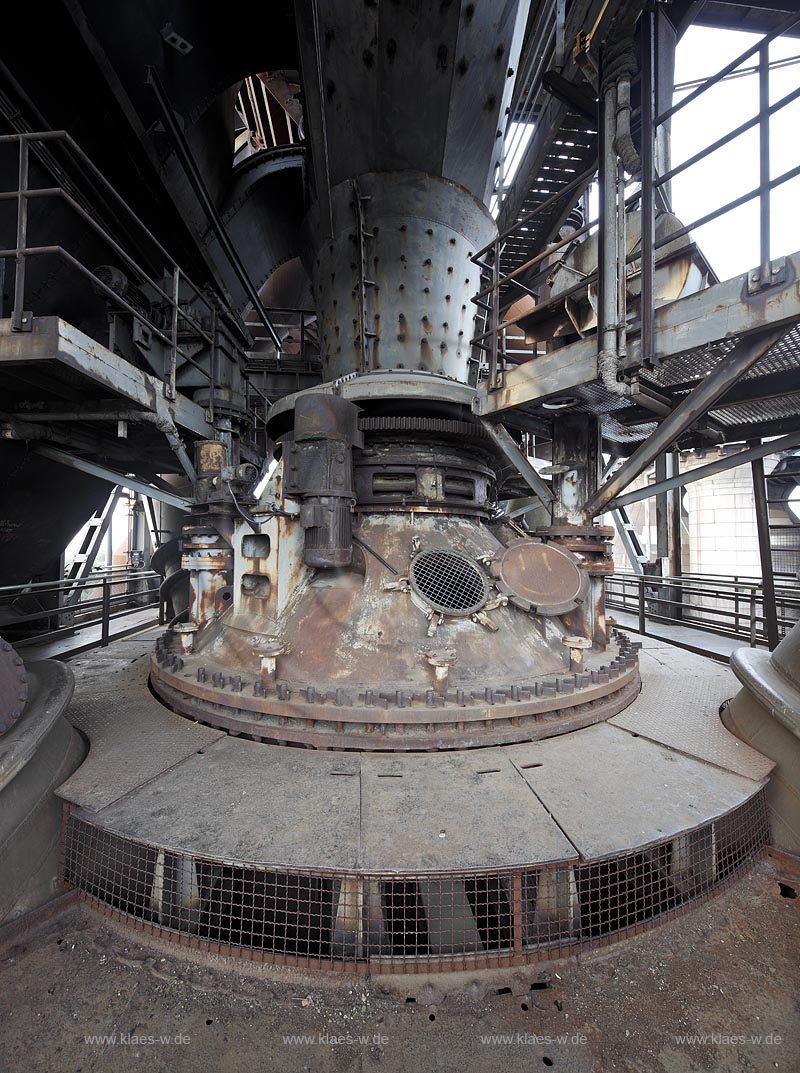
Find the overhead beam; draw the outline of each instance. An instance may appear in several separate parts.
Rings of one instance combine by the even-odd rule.
[[[46,445],[36,445],[30,449],[37,454],[59,463],[122,487],[130,489],[188,512],[192,505],[189,500],[163,490],[143,481],[101,465]]]
[[[800,320],[800,255],[799,251],[781,261],[781,282],[750,292],[752,272],[744,274],[658,308],[654,317],[654,344],[657,357],[662,361],[717,342],[745,337],[766,329],[783,329],[775,338]],[[591,336],[541,356],[535,357],[507,371],[502,388],[491,392],[485,387],[479,391],[476,407],[480,414],[489,415],[566,392],[597,379],[597,338]],[[628,337],[628,365],[635,366],[642,358],[637,326],[630,325]]]
[[[641,489],[619,496],[610,503],[607,509],[614,510],[689,484],[767,456],[800,446],[800,431],[747,450],[740,451],[690,471],[686,471]]]
[[[586,501],[585,510],[590,516],[602,513],[624,488],[631,482],[682,434],[710,409],[715,403],[783,334],[783,328],[771,328],[750,338],[740,341],[718,366],[665,418],[653,434],[639,446],[614,475]]]
[[[34,365],[47,362],[59,362],[116,395],[155,413],[163,414],[168,411],[176,425],[204,438],[212,438],[214,430],[203,408],[180,394],[168,405],[163,393],[164,384],[155,376],[145,373],[58,317],[34,317],[31,332],[12,332],[10,319],[0,320],[0,365]]]
[[[506,371],[502,387],[492,392],[484,388],[478,390],[474,405],[477,412],[486,416],[496,413],[501,413],[522,405],[552,396],[568,393],[578,387],[596,380],[598,376],[597,339],[593,337],[533,358]]]

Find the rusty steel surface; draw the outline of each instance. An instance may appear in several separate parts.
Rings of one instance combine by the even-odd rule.
[[[469,258],[491,238],[496,228],[486,208],[463,188],[436,176],[410,171],[360,174],[355,182],[347,180],[331,189],[332,235],[327,236],[319,218],[320,205],[313,206],[306,222],[309,250],[307,256],[320,318],[321,351],[324,379],[383,370],[416,370],[444,376],[466,383],[475,310],[470,299],[479,290],[480,272]]]
[[[428,506],[397,513],[358,511],[351,564],[339,569],[314,571],[303,564],[303,530],[290,518],[267,516],[257,507],[262,548],[254,559],[252,535],[232,539],[233,576],[221,593],[231,598],[229,608],[216,604],[213,625],[185,637],[170,629],[157,643],[153,669],[153,687],[176,710],[214,726],[270,740],[330,744],[374,748],[452,748],[545,736],[610,717],[633,699],[638,682],[635,645],[622,636],[607,640],[601,587],[584,606],[577,603],[589,590],[590,572],[606,552],[602,538],[585,557],[558,546],[535,544],[536,553],[569,569],[575,581],[562,622],[527,612],[507,599],[489,565],[505,552],[509,534],[447,508],[437,512]],[[589,636],[594,645],[580,669],[572,667],[562,634]],[[190,554],[205,562],[203,549],[216,543],[213,533],[192,526]],[[435,662],[444,650],[456,652],[445,676]],[[464,582],[470,585],[470,599],[454,592]],[[430,566],[421,583],[417,574],[421,563]],[[265,644],[277,649],[264,665]],[[198,585],[207,572],[197,569]]]
[[[265,686],[263,679],[229,674],[223,666],[201,662],[201,657],[180,657],[160,649],[154,659],[151,681],[156,692],[173,708],[198,721],[265,741],[305,742],[316,746],[399,750],[468,748],[496,743],[534,740],[568,732],[614,716],[637,697],[641,684],[634,650],[626,649],[604,666],[550,680],[489,687],[475,692],[451,687],[441,694],[435,690],[433,675],[428,690],[382,690],[379,683],[355,696],[342,692],[290,686],[283,682]]]
[[[23,713],[28,695],[28,677],[22,659],[14,650],[10,643],[0,638],[0,735],[11,729]]]

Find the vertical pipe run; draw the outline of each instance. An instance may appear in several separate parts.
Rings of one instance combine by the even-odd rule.
[[[654,252],[655,230],[654,195],[655,99],[654,28],[654,15],[652,11],[644,11],[641,17],[642,56],[641,61],[641,123],[642,127],[641,150],[642,179],[641,226],[641,248],[642,252],[640,313],[641,327],[641,356],[644,366],[652,366],[656,364],[653,333],[655,257]]]
[[[600,312],[598,338],[599,348],[598,358],[599,370],[605,383],[611,375],[616,376],[617,314],[617,247],[616,238],[617,216],[617,193],[616,186],[617,164],[613,143],[616,108],[616,88],[611,84],[605,91],[603,105],[601,131],[600,202]]]
[[[762,44],[759,50],[759,159],[760,166],[759,185],[760,228],[760,282],[763,287],[770,282],[770,148],[769,88],[769,44]]]
[[[768,507],[767,501],[763,459],[759,458],[751,462],[758,538],[762,577],[763,608],[768,646],[771,652],[776,648],[779,640],[776,602],[770,537]]]
[[[623,361],[627,353],[627,249],[625,203],[626,197],[625,172],[621,159],[617,164],[616,234],[617,249],[616,262],[617,295],[616,304],[617,329],[616,342],[616,356],[617,362]]]

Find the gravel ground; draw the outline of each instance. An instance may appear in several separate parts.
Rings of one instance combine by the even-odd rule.
[[[731,888],[682,916],[643,935],[569,962],[534,966],[507,979],[472,974],[458,978],[322,979],[219,959],[192,960],[184,949],[146,939],[77,902],[28,931],[0,935],[0,1068],[7,1073],[124,1073],[128,1070],[227,1073],[329,1073],[358,1070],[512,1073],[550,1069],[567,1073],[737,1073],[800,1072],[800,1014],[797,997],[800,956],[800,914],[791,879],[765,858]],[[703,1042],[680,1042],[684,1035],[714,1037]]]

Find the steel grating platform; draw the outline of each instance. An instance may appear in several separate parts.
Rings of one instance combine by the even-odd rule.
[[[732,673],[709,660],[648,640],[643,655],[643,694],[614,721],[532,743],[439,753],[383,754],[300,749],[236,738],[181,719],[141,692],[141,671],[134,665],[116,672],[113,689],[79,693],[69,716],[93,741],[89,761],[60,790],[67,805],[63,878],[106,912],[201,949],[287,965],[379,972],[439,971],[547,959],[630,934],[710,893],[748,863],[769,839],[763,789],[771,764],[722,729],[716,712],[737,689]]]

